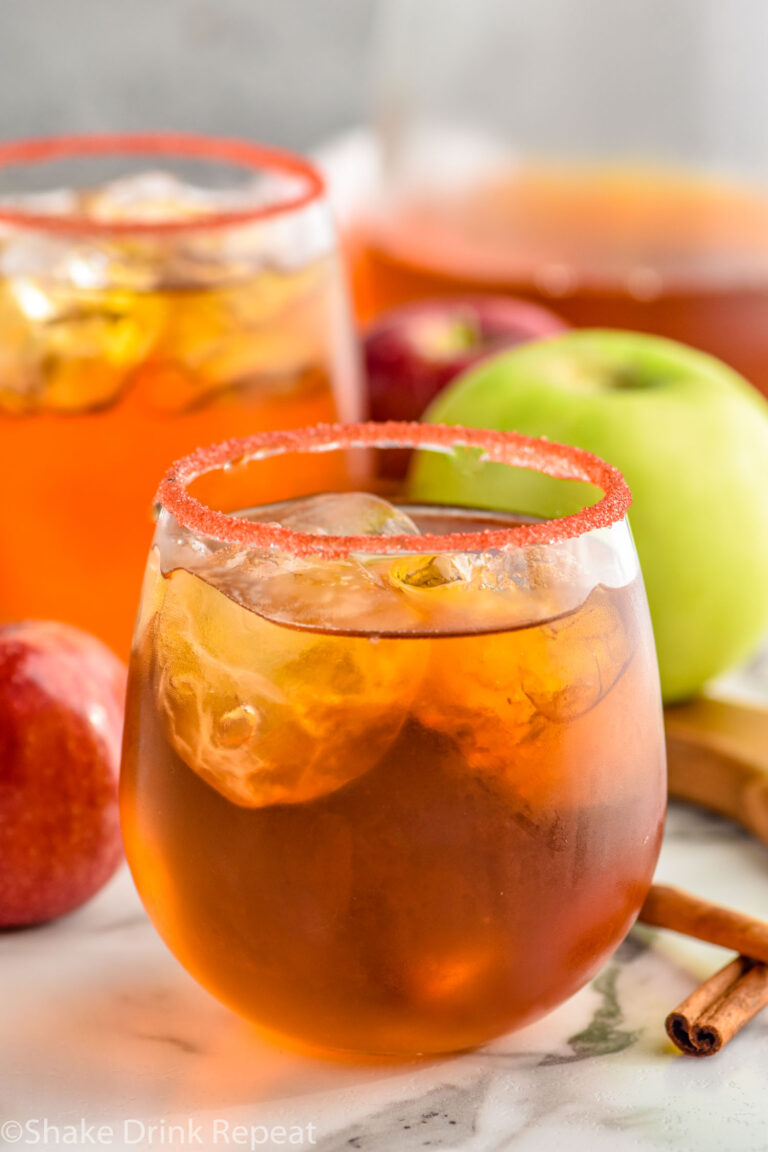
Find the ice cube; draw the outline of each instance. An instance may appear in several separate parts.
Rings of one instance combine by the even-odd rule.
[[[540,714],[553,721],[561,723],[575,719],[589,711],[609,692],[623,672],[631,656],[629,637],[617,606],[606,591],[598,588],[581,609],[539,628],[537,657],[522,668],[522,689]]]
[[[453,739],[471,771],[481,774],[491,786],[513,793],[533,811],[575,801],[594,802],[596,732],[602,727],[596,707],[619,682],[632,654],[632,644],[613,593],[598,587],[580,608],[560,619],[504,632],[449,638],[436,642],[413,708],[421,723]],[[610,785],[622,786],[619,778]]]
[[[63,216],[78,212],[78,193],[68,188],[52,188],[42,191],[31,191],[0,195],[0,206],[35,214]],[[13,235],[14,226],[2,222],[0,226],[0,237]]]
[[[304,802],[334,791],[372,769],[398,735],[422,674],[427,652],[405,641],[320,633],[277,625],[244,608],[197,577],[180,569],[164,579],[163,600],[155,618],[152,676],[159,712],[172,746],[189,767],[227,799],[245,808]]]
[[[437,633],[456,632],[477,633],[510,630],[550,616],[557,610],[555,597],[533,590],[526,579],[525,566],[520,564],[519,555],[496,552],[452,552],[400,556],[391,561],[386,578],[420,616],[423,630]]]
[[[419,529],[405,512],[376,495],[363,492],[346,492],[342,493],[326,493],[288,502],[270,509],[262,509],[257,518],[261,520],[274,520],[293,530],[317,535],[368,536],[419,535]]]
[[[462,565],[460,560],[468,558],[446,554],[432,555],[416,555],[396,560],[392,565],[389,575],[393,583],[409,590],[441,588],[446,585],[471,578],[471,573],[467,571],[466,564]]]
[[[216,210],[219,202],[210,191],[184,183],[172,174],[161,171],[146,171],[115,179],[96,188],[82,190],[78,197],[78,210],[93,219],[105,223],[120,223],[127,220],[148,223],[161,223],[204,215]]]
[[[142,362],[155,339],[164,310],[155,297],[115,290],[101,293],[82,292],[68,284],[44,284],[31,276],[9,280],[0,291],[0,329],[3,339],[0,355],[0,408],[21,413],[42,410],[72,413],[96,409],[109,405],[119,397],[130,376]]]
[[[271,620],[339,631],[366,631],[374,634],[418,630],[421,618],[418,610],[386,578],[390,559],[364,554],[329,560],[308,556],[286,555],[277,563],[267,554],[218,554],[200,570],[202,575],[240,603],[262,613]],[[418,529],[407,514],[381,498],[365,492],[329,493],[285,502],[249,512],[249,519],[276,524],[311,535],[373,536],[418,535]]]
[[[262,172],[220,188],[190,183],[169,172],[145,170],[78,193],[77,210],[104,224],[136,222],[152,224],[199,220],[202,226],[160,237],[167,277],[175,283],[218,283],[241,279],[250,273],[274,270],[299,271],[333,250],[335,238],[329,212],[323,203],[310,203],[300,212],[260,216],[259,209],[280,204],[306,188],[301,177]],[[207,229],[206,218],[225,212],[252,212],[253,216],[231,228]]]
[[[32,330],[9,290],[7,284],[0,283],[0,383],[0,413],[23,413],[33,407],[42,388],[42,368],[35,350]]]
[[[328,384],[323,368],[327,358],[330,325],[327,270],[317,264],[292,273],[267,268],[233,279],[212,250],[207,263],[184,255],[177,249],[171,257],[166,249],[161,267],[162,275],[187,284],[204,284],[209,277],[211,291],[176,292],[158,359],[162,361],[162,371],[149,373],[142,381],[143,398],[153,408],[167,412],[187,412],[227,390],[250,391],[258,401],[267,404],[273,396],[280,402],[297,392],[308,399],[315,388],[327,390]]]
[[[384,633],[406,633],[419,630],[421,616],[412,603],[393,588],[387,576],[390,557],[358,554],[333,560],[305,554],[199,540],[165,512],[159,518],[156,538],[162,570],[167,574],[179,567],[198,575],[238,604],[273,621],[335,632],[370,633],[373,638]],[[277,523],[304,508],[305,500],[295,500],[240,513],[244,519]],[[387,517],[391,515],[391,506],[386,505]]]
[[[182,219],[192,219],[222,211],[239,211],[264,207],[291,198],[302,184],[301,179],[267,172],[234,181],[229,185],[216,187],[193,183],[162,169],[134,172],[93,188],[81,189],[77,194],[77,210],[105,223],[111,223],[137,220],[148,223],[160,223]]]

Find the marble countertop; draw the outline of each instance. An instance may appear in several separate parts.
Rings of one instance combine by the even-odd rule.
[[[768,1012],[758,1017],[716,1057],[699,1061],[676,1054],[665,1038],[664,1015],[728,958],[719,948],[637,927],[599,977],[547,1019],[471,1054],[416,1063],[355,1065],[312,1060],[275,1047],[201,990],[165,949],[142,910],[126,868],[82,911],[46,927],[0,935],[0,1148],[71,1146],[77,1148],[315,1148],[322,1152],[410,1152],[419,1149],[451,1149],[460,1152],[545,1152],[566,1147],[572,1152],[684,1149],[765,1152],[768,1142]],[[733,825],[692,808],[671,807],[657,878],[764,917],[768,911],[768,850]]]

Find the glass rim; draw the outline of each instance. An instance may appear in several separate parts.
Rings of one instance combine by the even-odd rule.
[[[28,210],[21,206],[0,204],[0,223],[52,232],[101,235],[118,234],[163,234],[239,225],[294,212],[322,198],[326,190],[325,181],[315,166],[306,158],[290,151],[237,138],[185,133],[147,132],[52,136],[0,142],[0,168],[41,163],[68,158],[90,158],[102,156],[163,156],[225,163],[254,171],[271,171],[302,178],[306,186],[278,203],[203,213],[191,219],[156,221],[137,220],[101,221],[82,214]]]
[[[226,440],[195,451],[175,461],[163,477],[155,498],[157,504],[194,535],[259,550],[269,549],[301,557],[311,556],[331,560],[346,558],[352,554],[476,552],[558,543],[622,521],[633,501],[629,487],[620,470],[590,452],[548,440],[510,432],[470,428],[459,425],[436,425],[396,421],[346,424],[322,424],[300,429],[268,432]],[[230,466],[292,453],[323,452],[352,448],[433,448],[443,452],[459,446],[483,449],[484,460],[537,471],[558,479],[587,482],[601,489],[604,495],[596,503],[566,516],[471,532],[454,532],[445,534],[333,536],[300,532],[269,521],[252,521],[208,507],[188,492],[188,485],[208,473]]]

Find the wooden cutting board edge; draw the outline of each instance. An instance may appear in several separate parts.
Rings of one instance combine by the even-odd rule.
[[[736,821],[768,846],[768,709],[703,695],[693,702],[664,709],[670,797],[692,803]]]

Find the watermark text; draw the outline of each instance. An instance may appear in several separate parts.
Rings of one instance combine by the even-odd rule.
[[[0,1146],[35,1147],[72,1147],[85,1150],[90,1147],[191,1149],[198,1148],[241,1148],[254,1152],[259,1149],[308,1147],[317,1143],[317,1127],[314,1123],[265,1125],[257,1124],[236,1124],[224,1117],[176,1121],[148,1121],[136,1118],[126,1118],[116,1123],[90,1123],[85,1119],[65,1124],[51,1122],[45,1118],[9,1119],[0,1124]]]

